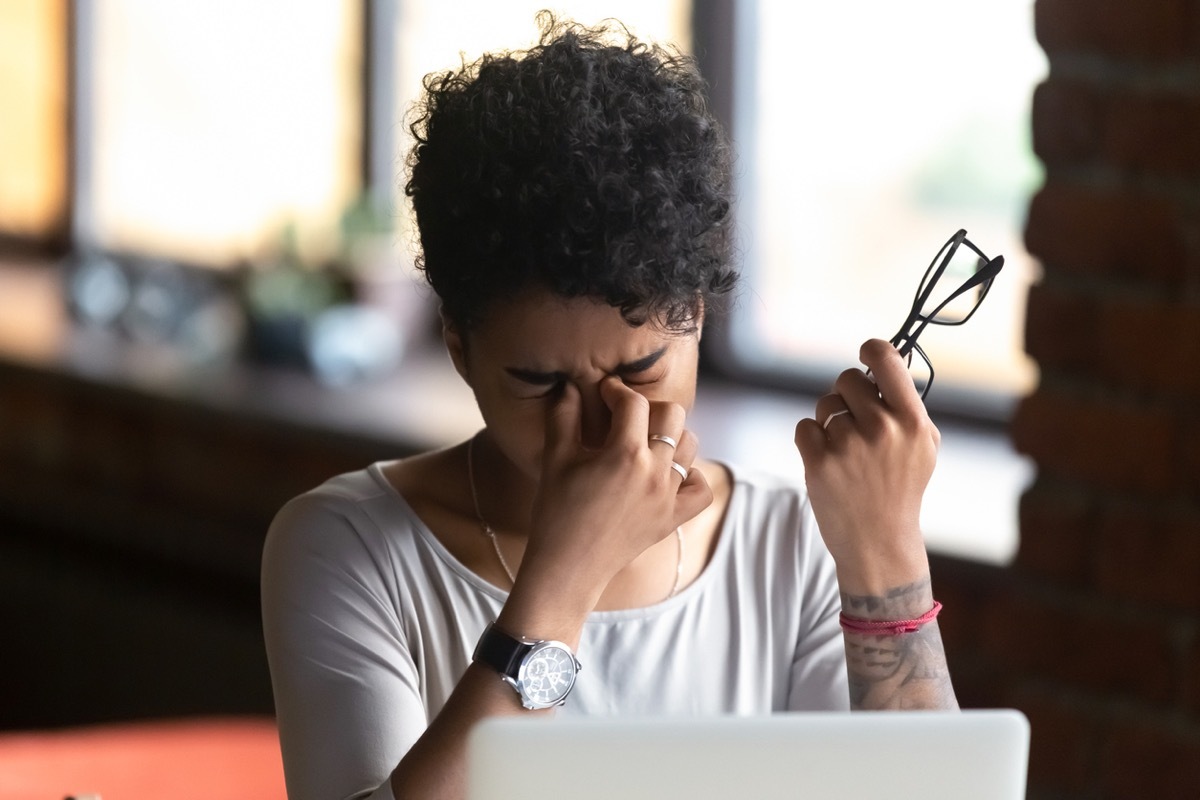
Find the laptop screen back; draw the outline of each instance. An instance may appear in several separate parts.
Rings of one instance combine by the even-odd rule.
[[[1029,721],[1014,709],[958,712],[883,712],[783,714],[759,717],[633,718],[556,719],[541,717],[496,718],[481,722],[471,734],[468,756],[468,800],[525,800],[532,797],[561,797],[573,800],[710,800],[778,800],[800,798],[847,798],[1017,800],[1024,798],[1029,741]]]

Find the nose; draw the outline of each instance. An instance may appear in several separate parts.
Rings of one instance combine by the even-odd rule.
[[[611,413],[600,395],[599,384],[581,388],[581,438],[584,446],[590,448],[600,448],[607,439],[611,425]]]

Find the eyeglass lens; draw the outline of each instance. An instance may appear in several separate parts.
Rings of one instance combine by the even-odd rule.
[[[936,279],[936,283],[918,311],[919,315],[936,324],[949,325],[958,324],[966,320],[981,301],[986,283],[980,283],[961,292],[957,291],[988,263],[965,242],[956,247],[951,243],[925,277],[920,294],[924,293],[930,280]],[[943,264],[940,275],[936,275],[938,262]]]
[[[927,395],[934,378],[934,370],[928,357],[917,343],[917,339],[927,325],[960,325],[972,316],[986,295],[993,279],[1005,263],[1003,256],[989,259],[967,239],[965,230],[959,230],[940,250],[923,277],[907,320],[891,341],[908,360],[910,374],[922,398]]]

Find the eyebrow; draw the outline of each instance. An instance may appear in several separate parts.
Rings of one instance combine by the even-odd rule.
[[[568,376],[565,372],[559,371],[545,372],[515,367],[508,367],[504,370],[513,377],[523,382],[535,385],[547,385],[566,380]],[[647,370],[654,366],[665,354],[668,348],[664,346],[654,352],[635,361],[619,364],[612,370],[612,374],[622,377],[639,373]]]

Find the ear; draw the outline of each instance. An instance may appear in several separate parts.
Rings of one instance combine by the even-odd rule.
[[[442,324],[442,331],[443,339],[450,357],[457,372],[466,382],[467,378],[465,333],[447,316],[444,309],[440,309],[439,314]]]

